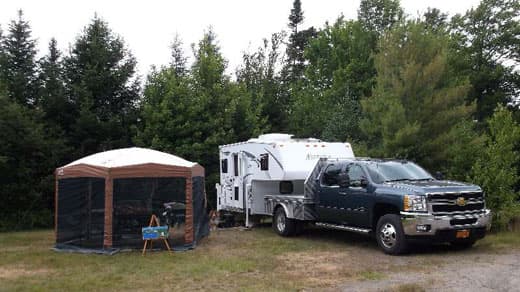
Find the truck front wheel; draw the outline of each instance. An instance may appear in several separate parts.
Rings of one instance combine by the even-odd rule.
[[[402,254],[407,251],[407,244],[403,229],[401,224],[401,220],[399,215],[393,214],[387,214],[379,218],[377,225],[376,232],[376,239],[380,247],[385,253],[393,255]]]
[[[287,217],[283,208],[280,207],[276,209],[273,220],[273,227],[274,229],[279,235],[284,236],[290,236],[294,234],[295,232],[296,224],[293,219],[287,218]]]

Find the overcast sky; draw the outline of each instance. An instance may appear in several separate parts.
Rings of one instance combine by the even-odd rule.
[[[37,38],[40,55],[46,54],[49,40],[55,36],[62,51],[67,51],[70,45],[96,13],[108,23],[111,29],[122,37],[138,61],[139,74],[145,76],[151,65],[160,65],[169,63],[169,46],[175,34],[179,34],[184,43],[187,56],[192,56],[190,44],[198,41],[209,26],[213,27],[225,58],[229,60],[228,72],[233,73],[241,61],[243,51],[253,50],[260,44],[262,39],[287,28],[288,18],[293,0],[186,0],[182,1],[170,0],[137,1],[123,0],[88,0],[84,1],[62,0],[1,0],[0,9],[0,23],[2,30],[6,30],[10,20],[16,18],[18,9],[22,9],[33,30],[33,37]],[[306,26],[322,27],[326,21],[333,22],[341,13],[348,19],[356,18],[359,0],[302,0]],[[414,16],[423,12],[429,7],[435,7],[450,14],[462,13],[481,2],[476,0],[400,0],[406,13]]]

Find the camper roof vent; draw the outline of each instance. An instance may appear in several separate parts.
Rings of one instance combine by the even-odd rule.
[[[291,134],[271,133],[267,134],[260,135],[257,139],[250,139],[253,140],[265,142],[285,142],[290,141],[293,135]]]

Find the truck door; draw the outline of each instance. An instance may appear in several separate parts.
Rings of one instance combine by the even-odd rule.
[[[367,192],[367,187],[362,185],[362,180],[366,180],[367,176],[360,164],[352,163],[346,166],[346,171],[349,177],[350,185],[345,191],[346,192],[345,199],[341,201],[343,208],[347,210],[346,221],[348,225],[358,227],[370,227],[369,213],[371,201],[373,200],[371,194]]]
[[[340,201],[344,199],[345,188],[341,188],[338,183],[338,175],[344,171],[344,165],[337,163],[339,164],[332,164],[328,165],[320,177],[320,191],[319,191],[317,208],[319,220],[325,222],[342,223],[346,220],[347,214],[345,209],[341,205]]]

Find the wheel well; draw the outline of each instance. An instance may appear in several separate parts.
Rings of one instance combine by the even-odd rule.
[[[372,218],[372,227],[374,231],[375,229],[379,218],[387,214],[400,214],[400,209],[394,205],[390,204],[380,203],[382,204],[377,204],[374,206]]]
[[[278,204],[274,207],[273,212],[273,216],[276,214],[277,210],[281,208],[282,209],[283,209],[286,214],[286,211],[282,204]],[[287,217],[287,214],[286,215]]]

